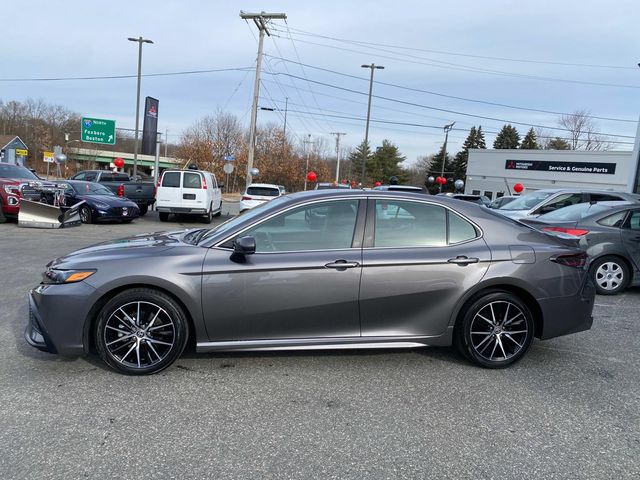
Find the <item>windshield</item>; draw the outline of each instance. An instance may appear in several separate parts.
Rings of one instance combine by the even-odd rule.
[[[530,210],[552,194],[551,192],[546,192],[536,191],[524,195],[509,203],[500,207],[501,210]]]
[[[106,187],[100,184],[92,182],[85,183],[77,183],[71,184],[76,193],[80,195],[109,195],[113,197],[114,193]]]
[[[262,214],[263,210],[279,204],[288,201],[287,196],[281,196],[275,199],[251,209],[242,214],[232,218],[216,227],[209,230],[203,235],[199,239],[198,243],[201,243],[214,236],[233,229],[239,224],[256,217]]]
[[[40,180],[37,176],[28,169],[24,167],[16,165],[10,165],[6,164],[4,165],[0,165],[0,178],[15,178],[19,179]]]
[[[573,221],[579,220],[589,215],[605,211],[612,207],[600,204],[581,203],[565,207],[540,216],[538,220],[547,221],[556,221],[560,220]]]

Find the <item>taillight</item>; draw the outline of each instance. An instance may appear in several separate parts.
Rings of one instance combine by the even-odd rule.
[[[242,200],[252,200],[253,198],[249,196],[244,195],[246,196],[242,196]]]
[[[544,227],[543,230],[546,231],[563,233],[576,236],[582,236],[588,234],[589,232],[588,230],[560,227]]]
[[[157,185],[155,186],[160,187],[161,185],[162,176],[159,176],[158,178]]]
[[[207,189],[206,179],[205,179],[203,175],[202,180],[202,189]]]
[[[123,186],[122,184],[118,186],[116,194],[120,197],[124,197],[124,184]]]
[[[550,260],[556,263],[566,266],[577,268],[583,268],[587,262],[588,256],[586,252],[580,252],[582,253],[570,254],[565,254],[557,255],[550,257]]]
[[[157,194],[157,188],[154,184],[153,193],[153,197],[156,198]]]

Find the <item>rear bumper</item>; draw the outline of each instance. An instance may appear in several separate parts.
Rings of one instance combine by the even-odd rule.
[[[172,207],[159,206],[156,206],[156,210],[163,213],[184,214],[194,214],[203,215],[208,213],[208,210],[204,208],[194,208]]]
[[[592,327],[593,319],[592,313],[595,300],[595,287],[590,278],[587,277],[580,292],[577,295],[569,297],[556,297],[539,300],[539,304],[542,311],[543,321],[543,328],[540,334],[540,339],[547,339],[588,330]]]

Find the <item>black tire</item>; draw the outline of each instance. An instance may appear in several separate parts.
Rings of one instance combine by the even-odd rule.
[[[2,207],[3,203],[1,197],[0,200],[0,224],[6,223],[7,219],[2,210]]]
[[[625,289],[629,283],[631,274],[629,268],[624,260],[619,257],[610,255],[596,259],[590,268],[590,274],[596,288],[597,293],[603,295],[616,295]]]
[[[165,212],[159,212],[159,218],[161,222],[167,222],[169,217],[169,213]]]
[[[138,205],[139,209],[139,214],[140,216],[144,216],[148,211],[148,205]]]
[[[122,223],[127,224],[131,223],[134,220],[130,218],[128,219],[126,219],[122,220]]]
[[[212,222],[213,214],[212,210],[213,208],[213,204],[211,204],[207,213],[204,217],[204,223],[209,224]]]
[[[100,358],[113,370],[130,375],[143,375],[156,373],[170,366],[182,353],[186,345],[189,333],[187,320],[184,312],[177,302],[165,293],[150,288],[135,288],[117,294],[102,308],[98,316],[94,333],[95,344]],[[140,310],[140,319],[135,318]]]
[[[220,217],[222,212],[222,204],[220,204],[220,208],[219,209],[214,215],[216,217]]]
[[[93,223],[92,213],[90,208],[86,205],[83,205],[80,209],[79,213],[80,217],[82,223],[86,224],[90,224]]]
[[[531,346],[534,335],[534,322],[532,314],[526,304],[513,294],[501,291],[497,291],[483,294],[467,303],[461,312],[454,333],[454,343],[460,353],[476,365],[486,368],[504,368],[513,364],[520,360]]]

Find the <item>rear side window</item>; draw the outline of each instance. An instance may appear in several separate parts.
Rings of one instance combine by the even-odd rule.
[[[376,214],[374,247],[432,247],[443,246],[447,245],[446,211],[444,207],[414,202],[390,200],[376,200]]]
[[[96,173],[94,172],[87,172],[84,178],[85,181],[94,181],[96,178]]]
[[[606,217],[597,221],[597,223],[604,226],[615,227],[620,227],[628,211],[622,211]]]
[[[276,188],[262,187],[249,187],[246,192],[248,195],[263,196],[279,196],[280,190]]]
[[[85,173],[83,172],[78,174],[71,178],[74,180],[85,180]]]
[[[180,184],[180,172],[165,172],[162,178],[162,187],[179,188]]]
[[[615,195],[607,194],[596,194],[592,193],[591,195],[590,193],[590,200],[594,202],[611,201],[617,201],[624,200],[620,197]]]
[[[185,172],[183,180],[183,188],[198,189],[202,188],[202,181],[201,177],[199,173]]]
[[[475,238],[477,234],[475,227],[466,220],[456,214],[449,212],[449,244],[454,244],[463,242]]]

